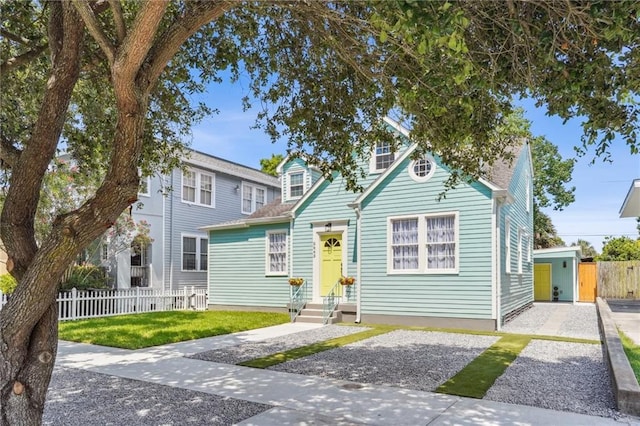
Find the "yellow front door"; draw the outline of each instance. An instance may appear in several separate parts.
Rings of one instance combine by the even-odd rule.
[[[551,301],[551,264],[534,264],[534,301]]]
[[[342,247],[341,234],[328,234],[320,236],[320,295],[324,297],[327,295],[342,275]]]

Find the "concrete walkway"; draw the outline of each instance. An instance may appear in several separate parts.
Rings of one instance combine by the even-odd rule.
[[[240,423],[244,425],[379,425],[441,425],[464,424],[503,425],[544,425],[551,424],[574,425],[609,425],[632,424],[629,420],[618,422],[612,419],[474,399],[384,386],[376,386],[210,362],[184,358],[185,355],[247,342],[253,342],[317,327],[317,325],[297,323],[281,325],[252,331],[134,351],[60,341],[56,364],[61,367],[81,369],[109,375],[270,405],[275,407]]]
[[[612,317],[618,328],[622,330],[627,336],[633,340],[636,345],[640,345],[640,300],[607,300],[607,303],[611,310]]]

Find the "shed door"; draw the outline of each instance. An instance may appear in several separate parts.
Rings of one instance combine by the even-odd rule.
[[[551,264],[534,264],[534,301],[551,301]]]
[[[320,295],[324,297],[327,295],[342,275],[342,257],[341,234],[331,234],[329,235],[322,235],[320,240],[321,248],[321,256],[320,260],[321,264],[320,273],[320,281],[321,285],[320,290]]]
[[[597,274],[596,269],[596,263],[578,263],[579,279],[579,302],[594,302],[597,294],[596,289],[596,278]]]

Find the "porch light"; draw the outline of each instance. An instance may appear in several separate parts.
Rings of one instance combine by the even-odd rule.
[[[329,222],[325,224],[325,232],[330,232],[332,228],[332,224],[333,223]]]

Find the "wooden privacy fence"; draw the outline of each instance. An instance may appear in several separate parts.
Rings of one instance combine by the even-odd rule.
[[[126,290],[77,291],[74,287],[70,292],[60,292],[57,299],[58,307],[58,317],[59,321],[102,317],[127,314],[150,312],[180,310],[207,310],[207,298],[206,289],[191,286],[180,290],[167,291],[142,288],[138,287]],[[0,310],[8,300],[6,295],[0,293]]]
[[[607,299],[640,299],[640,261],[602,261],[597,262],[598,282],[598,296]]]

